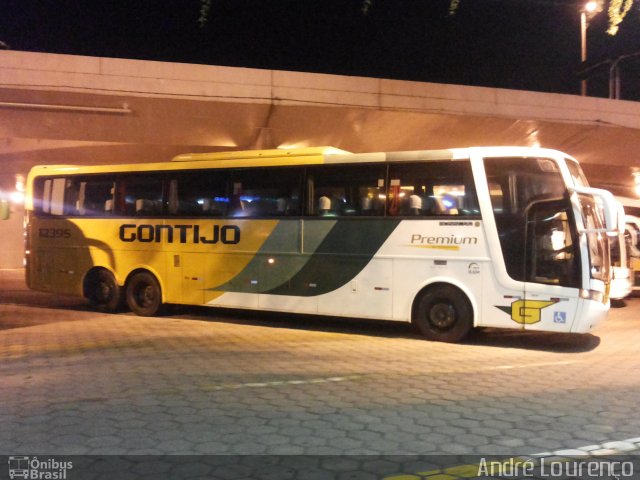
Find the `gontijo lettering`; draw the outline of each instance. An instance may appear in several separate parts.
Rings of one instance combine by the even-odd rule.
[[[228,244],[236,244],[240,243],[241,233],[239,226],[235,225],[212,225],[208,227],[201,227],[201,225],[178,225],[124,224],[119,227],[119,239],[124,242],[160,243],[164,240],[168,243],[192,243],[215,244],[219,243]]]

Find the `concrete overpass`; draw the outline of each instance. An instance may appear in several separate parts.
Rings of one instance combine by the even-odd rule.
[[[168,160],[176,153],[319,145],[331,145],[354,152],[459,147],[478,145],[538,145],[567,151],[582,162],[592,183],[621,190],[631,185],[631,170],[640,167],[640,103],[556,94],[331,75],[10,51],[0,51],[0,189],[13,189],[16,174],[24,175],[33,164],[58,163],[96,164]],[[9,263],[21,248],[21,241],[5,239],[0,240],[0,267]]]

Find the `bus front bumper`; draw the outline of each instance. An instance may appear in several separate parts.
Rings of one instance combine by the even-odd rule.
[[[571,330],[574,333],[586,333],[592,330],[606,319],[610,306],[610,302],[604,303],[598,300],[588,299],[581,299],[581,306],[578,310],[576,319]]]

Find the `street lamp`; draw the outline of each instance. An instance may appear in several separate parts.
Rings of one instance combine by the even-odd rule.
[[[599,5],[597,1],[593,0],[583,5],[581,12],[581,60],[583,67],[587,59],[587,34],[588,22],[597,11]],[[587,80],[585,78],[581,80],[581,95],[586,97],[587,91]]]

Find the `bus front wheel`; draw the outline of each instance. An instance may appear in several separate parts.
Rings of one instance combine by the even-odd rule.
[[[430,340],[453,343],[460,341],[468,334],[473,325],[473,310],[467,297],[457,288],[451,285],[436,285],[421,293],[416,302],[412,321],[426,338]]]
[[[148,272],[138,272],[128,281],[126,289],[126,300],[129,307],[134,313],[140,316],[154,316],[160,312],[162,305],[162,296],[160,287],[158,282],[154,276]]]
[[[87,291],[87,296],[91,305],[99,311],[106,313],[113,313],[118,311],[122,305],[122,290],[117,283],[113,275],[108,270],[98,270],[91,273],[87,279],[86,287]]]

